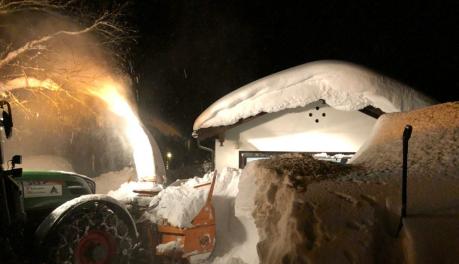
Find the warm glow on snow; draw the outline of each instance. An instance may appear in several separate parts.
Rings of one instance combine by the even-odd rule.
[[[353,142],[349,141],[346,137],[339,134],[312,132],[304,132],[306,133],[301,133],[282,136],[261,138],[248,139],[247,141],[258,150],[268,151],[284,151],[286,150],[293,151],[335,152],[337,151],[346,152],[354,152],[361,146]]]
[[[136,168],[137,176],[139,180],[145,180],[155,176],[155,169],[152,148],[148,137],[141,125],[141,124],[137,116],[125,98],[120,94],[119,89],[116,84],[107,83],[98,89],[91,89],[90,93],[95,95],[104,100],[110,108],[110,110],[125,121],[123,131],[129,142],[133,150],[133,156]]]

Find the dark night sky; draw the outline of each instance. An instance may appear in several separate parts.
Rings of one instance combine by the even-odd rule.
[[[142,111],[156,115],[179,128],[185,136],[190,135],[194,119],[214,101],[240,86],[275,72],[307,62],[323,59],[336,59],[349,61],[366,66],[413,86],[441,102],[458,100],[459,38],[458,8],[446,1],[430,1],[429,6],[418,3],[389,3],[385,1],[319,1],[279,1],[269,4],[265,1],[185,1],[153,0],[134,2],[131,7],[133,27],[138,30],[138,37],[132,58],[135,72],[138,78],[139,105]]]

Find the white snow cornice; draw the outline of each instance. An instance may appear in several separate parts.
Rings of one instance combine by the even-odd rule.
[[[252,82],[226,95],[211,105],[196,119],[193,127],[194,131],[204,128],[232,125],[241,120],[262,113],[268,113],[277,112],[285,109],[301,107],[313,102],[323,99],[329,105],[339,110],[353,111],[362,109],[370,105],[387,113],[394,112],[407,111],[435,104],[434,100],[416,91],[412,88],[364,67],[343,61],[317,61],[293,67]]]

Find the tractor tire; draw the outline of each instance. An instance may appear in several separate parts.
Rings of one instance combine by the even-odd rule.
[[[106,204],[95,201],[79,207],[59,222],[52,236],[45,242],[49,250],[45,257],[45,263],[60,264],[122,264],[129,263],[136,242],[134,234],[130,234],[128,223],[126,223],[111,209]]]

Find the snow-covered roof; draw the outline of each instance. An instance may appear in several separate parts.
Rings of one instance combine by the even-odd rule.
[[[277,112],[286,109],[300,107],[322,99],[329,105],[339,110],[359,110],[371,105],[387,113],[412,110],[434,104],[434,100],[401,83],[363,67],[351,63],[339,61],[317,61],[297,66],[268,76],[248,84],[226,95],[211,105],[196,119],[193,127],[194,131],[204,128],[232,125],[243,119],[262,113]]]

